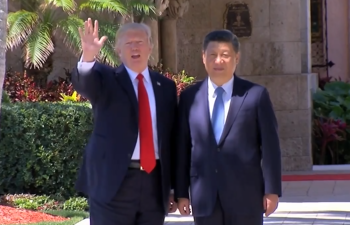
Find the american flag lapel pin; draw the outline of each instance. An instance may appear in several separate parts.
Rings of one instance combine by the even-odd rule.
[[[161,86],[161,83],[159,82],[156,83],[158,84],[156,85]]]

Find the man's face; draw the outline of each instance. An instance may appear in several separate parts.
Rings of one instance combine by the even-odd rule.
[[[145,31],[139,30],[128,30],[120,36],[117,46],[116,50],[121,60],[127,67],[136,72],[142,72],[148,65],[148,60],[150,55],[152,51],[152,47],[147,35]]]
[[[215,77],[220,78],[230,78],[233,74],[239,61],[239,53],[235,52],[231,43],[221,42],[210,42],[207,47],[207,48],[203,53],[203,62],[205,66],[207,72],[209,76],[215,78]]]

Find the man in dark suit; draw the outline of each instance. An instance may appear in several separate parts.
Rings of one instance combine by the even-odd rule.
[[[191,199],[191,205],[196,225],[262,225],[264,211],[267,216],[274,212],[278,204],[278,198],[281,194],[281,155],[275,114],[267,91],[264,87],[242,79],[234,74],[240,56],[238,38],[228,30],[218,30],[210,33],[205,37],[203,45],[203,62],[208,74],[208,78],[188,88],[180,94],[179,113],[179,131],[178,136],[175,196],[178,200],[178,207],[182,215],[190,215],[189,196]],[[190,195],[188,191],[190,186]]]
[[[177,108],[177,101],[176,86],[173,81],[157,73],[148,70],[148,59],[152,50],[151,35],[150,28],[144,24],[136,23],[130,23],[122,26],[117,33],[116,51],[123,63],[119,68],[114,68],[95,62],[95,58],[98,54],[107,38],[98,36],[98,24],[96,20],[94,27],[90,18],[85,24],[85,29],[80,31],[83,53],[76,72],[72,77],[74,88],[91,102],[94,116],[94,129],[85,151],[76,186],[78,190],[89,196],[90,220],[92,225],[163,225],[165,215],[169,212],[174,212],[177,208],[170,193],[174,175],[171,163],[174,131]]]

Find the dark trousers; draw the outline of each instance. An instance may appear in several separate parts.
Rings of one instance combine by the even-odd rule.
[[[194,217],[195,225],[263,225],[263,215],[239,215],[230,213],[226,213],[221,204],[220,199],[221,198],[217,197],[216,205],[212,214],[208,216],[202,217]],[[232,204],[236,204],[233,201]]]
[[[137,169],[129,169],[118,192],[112,201],[108,203],[103,203],[98,200],[100,199],[89,199],[90,214],[90,224],[93,225],[163,225],[165,216],[165,214],[162,202],[161,175],[160,165],[158,163],[156,167],[150,174]]]

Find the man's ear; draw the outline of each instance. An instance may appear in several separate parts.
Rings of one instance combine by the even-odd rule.
[[[239,51],[236,55],[236,64],[239,64],[241,56],[240,52]]]
[[[205,64],[205,60],[206,56],[205,55],[205,51],[202,51],[202,58],[203,64]]]
[[[115,53],[120,57],[121,57],[121,50],[120,49],[116,47],[115,49]]]

